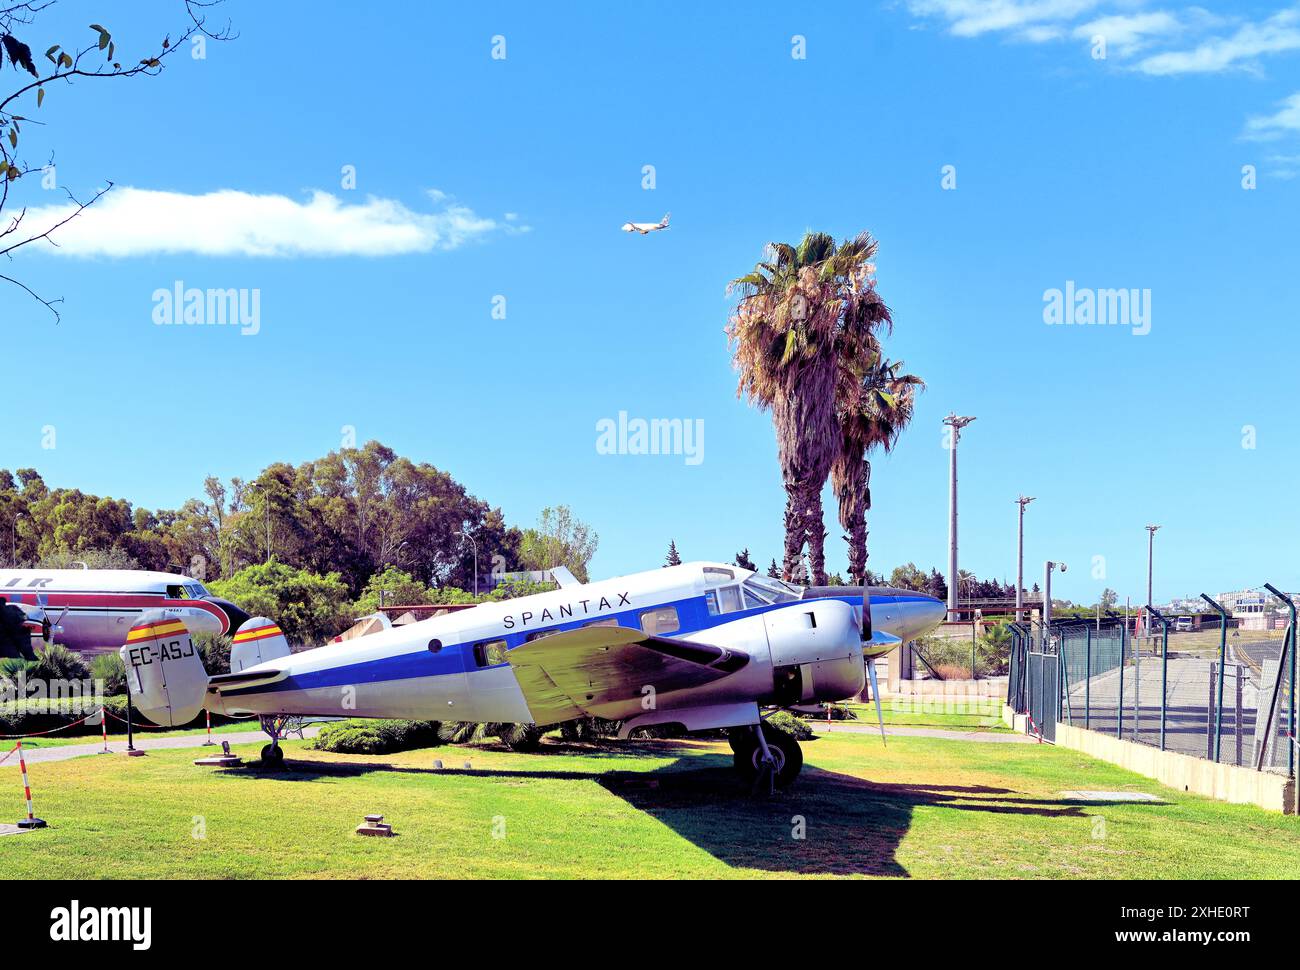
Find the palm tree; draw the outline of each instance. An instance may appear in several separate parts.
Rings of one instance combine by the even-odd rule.
[[[825,583],[823,522],[821,493],[840,445],[834,392],[841,356],[860,357],[874,342],[872,331],[882,322],[881,304],[870,281],[877,244],[866,231],[838,245],[830,234],[807,232],[799,244],[769,243],[761,260],[750,273],[732,281],[728,289],[742,296],[730,317],[726,331],[734,349],[733,361],[740,374],[737,393],[759,409],[772,411],[786,500],[782,575],[789,581],[798,567],[806,543],[813,584]]]
[[[852,584],[864,585],[868,558],[866,515],[871,506],[870,487],[871,464],[866,456],[877,447],[889,453],[913,416],[915,392],[925,386],[923,381],[914,375],[900,372],[904,366],[902,361],[890,362],[877,351],[865,369],[858,366],[855,360],[846,359],[839,375],[836,410],[839,418],[840,448],[833,462],[830,475],[848,548],[848,570]]]

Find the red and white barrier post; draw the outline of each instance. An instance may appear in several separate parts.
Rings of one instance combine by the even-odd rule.
[[[43,828],[47,825],[45,821],[34,816],[32,798],[21,740],[17,744],[17,749],[27,808],[27,819],[18,821],[17,826],[22,829],[30,829]]]
[[[107,717],[105,708],[102,704],[100,710],[103,745],[103,749],[101,753],[110,753],[107,737]]]
[[[204,744],[204,746],[211,746],[215,743],[212,738],[210,714],[210,710],[205,709],[205,714],[207,735],[207,739]]]

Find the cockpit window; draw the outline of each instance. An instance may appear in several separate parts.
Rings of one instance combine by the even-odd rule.
[[[180,584],[169,584],[166,588],[166,594],[169,599],[185,599],[189,597],[186,587]]]
[[[703,569],[704,578],[707,585],[712,586],[720,585],[734,580],[735,575],[732,570],[723,568],[706,566]]]
[[[744,585],[748,592],[770,603],[781,603],[802,599],[803,589],[773,578],[754,574],[745,580]]]
[[[721,612],[726,613],[739,611],[742,607],[740,589],[738,586],[732,585],[723,587],[718,590],[719,595]]]

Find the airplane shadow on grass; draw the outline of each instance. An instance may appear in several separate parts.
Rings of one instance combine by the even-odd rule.
[[[443,769],[412,767],[380,762],[318,762],[287,760],[284,772],[264,772],[255,764],[220,772],[283,781],[305,781],[357,777],[374,772],[494,779],[504,778],[593,782],[731,867],[810,875],[910,876],[897,858],[898,847],[909,831],[916,808],[929,806],[1000,815],[1070,819],[1086,817],[1086,810],[1133,802],[1090,801],[1024,796],[1012,789],[975,785],[935,785],[880,783],[807,765],[795,785],[769,798],[755,797],[733,770],[731,756],[660,741],[595,748],[586,745],[562,746],[587,758],[608,755],[626,759],[642,752],[657,758],[678,753],[677,761],[653,770],[580,771],[560,769],[562,745],[549,745],[535,769],[482,769],[453,767],[474,749],[451,749]]]

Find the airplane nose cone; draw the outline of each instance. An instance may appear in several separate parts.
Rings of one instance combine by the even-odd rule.
[[[226,635],[232,635],[250,618],[249,614],[233,603],[224,599],[213,597],[210,601],[224,612],[228,618],[229,624]]]
[[[919,625],[923,632],[928,632],[943,622],[946,617],[947,611],[946,604],[933,597],[927,597],[918,606],[917,614],[920,621]]]

